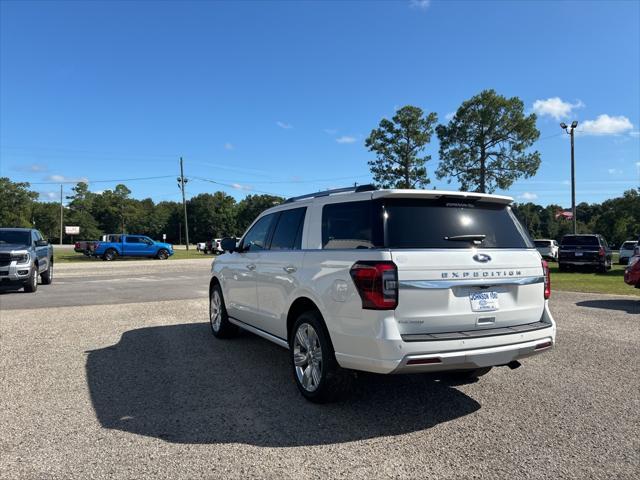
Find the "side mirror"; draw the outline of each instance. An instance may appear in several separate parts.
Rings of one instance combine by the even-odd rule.
[[[36,246],[39,247],[44,247],[49,245],[48,241],[46,240],[41,239],[36,241]]]
[[[226,237],[221,240],[221,244],[220,244],[223,251],[227,252],[232,253],[237,250],[237,240],[234,238],[230,237]]]

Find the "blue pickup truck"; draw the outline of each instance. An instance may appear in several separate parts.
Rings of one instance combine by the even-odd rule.
[[[148,237],[140,235],[107,235],[108,241],[100,241],[95,243],[92,254],[97,257],[101,257],[104,261],[110,261],[119,257],[144,257],[155,258],[165,260],[175,253],[171,244],[154,241]]]

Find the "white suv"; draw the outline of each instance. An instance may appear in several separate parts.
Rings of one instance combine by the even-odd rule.
[[[213,262],[210,289],[210,321],[213,334],[220,339],[234,335],[241,327],[288,349],[294,378],[300,391],[309,401],[329,401],[346,388],[350,369],[384,374],[447,371],[472,380],[486,373],[494,366],[520,366],[517,360],[548,350],[554,345],[556,328],[547,303],[550,293],[549,270],[524,229],[511,211],[509,197],[471,193],[415,190],[377,190],[369,185],[296,197],[261,213],[238,243],[232,238],[223,239],[224,253]]]

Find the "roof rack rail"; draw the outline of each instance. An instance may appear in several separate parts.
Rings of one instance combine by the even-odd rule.
[[[322,191],[320,191],[313,193],[289,198],[283,203],[290,203],[301,200],[306,199],[318,197],[328,196],[333,194],[353,192],[354,193],[362,192],[373,191],[377,189],[374,185],[370,184],[363,185]]]

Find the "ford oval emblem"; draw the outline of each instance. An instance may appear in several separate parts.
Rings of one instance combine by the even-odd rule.
[[[489,255],[480,253],[478,254],[477,254],[472,257],[475,261],[483,263],[489,262],[491,259],[491,257]]]

